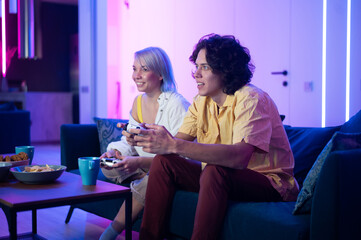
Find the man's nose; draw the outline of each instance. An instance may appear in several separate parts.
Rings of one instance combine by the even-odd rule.
[[[193,74],[195,78],[197,78],[201,77],[201,72],[200,68],[196,68],[194,74]]]

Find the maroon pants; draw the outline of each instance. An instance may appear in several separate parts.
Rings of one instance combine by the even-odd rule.
[[[227,207],[227,200],[244,201],[282,201],[281,196],[273,187],[265,176],[252,170],[246,169],[240,170],[208,164],[202,172],[200,162],[188,160],[176,155],[173,154],[169,155],[157,155],[153,160],[148,181],[145,205],[142,223],[140,231],[140,240],[162,239],[166,236],[165,227],[168,220],[173,198],[176,190],[180,189],[193,192],[199,192],[198,201],[195,218],[192,239],[206,240],[207,239],[218,239],[223,223]]]

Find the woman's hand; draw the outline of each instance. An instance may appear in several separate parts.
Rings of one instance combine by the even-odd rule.
[[[122,133],[126,138],[127,143],[131,146],[136,146],[136,144],[134,140],[134,134],[132,134],[128,132],[125,130],[123,130]]]
[[[126,141],[127,141],[129,145],[133,146],[137,146],[136,141],[135,142],[134,137],[137,135],[131,131],[133,131],[131,128],[130,132],[126,131],[126,130],[125,128],[122,132],[122,134],[126,137]],[[142,127],[142,128],[146,129],[145,123],[142,123],[138,125]],[[120,124],[119,122],[118,124]]]
[[[115,158],[120,159],[122,157],[121,153],[117,150],[116,149],[112,149],[104,153],[100,156],[100,159],[105,158]],[[100,167],[103,168],[108,169],[108,170],[112,169],[112,167],[108,167],[107,165],[100,164]]]
[[[121,156],[121,158],[120,158],[122,161],[113,165],[113,167],[128,173],[131,172],[133,172],[140,168],[140,159],[142,159],[138,156]]]
[[[112,149],[104,153],[100,156],[100,159],[105,158],[115,158],[120,159],[120,158],[122,155],[119,151],[115,149]]]

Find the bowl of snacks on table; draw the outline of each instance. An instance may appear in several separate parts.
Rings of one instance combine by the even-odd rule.
[[[0,162],[0,182],[6,181],[8,177],[9,171],[9,170],[12,166],[12,164],[8,162]]]
[[[59,178],[66,169],[66,167],[65,166],[57,165],[51,165],[45,164],[47,165],[37,165],[19,166],[11,168],[10,171],[18,181],[22,182],[26,184],[43,184],[52,182]]]
[[[28,165],[30,160],[28,156],[25,152],[21,152],[17,154],[7,155],[0,155],[0,162],[4,162],[11,163],[12,167],[19,166]]]

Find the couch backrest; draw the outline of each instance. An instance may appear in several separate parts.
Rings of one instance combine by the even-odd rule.
[[[293,151],[295,162],[294,171],[294,175],[301,189],[303,185],[303,182],[307,174],[313,165],[318,156],[329,141],[335,132],[339,130],[341,126],[333,127],[320,128],[302,127],[295,127],[285,126],[285,129],[288,136],[292,151]]]
[[[342,126],[340,130],[341,132],[350,133],[357,133],[361,132],[361,110],[353,116],[344,124]]]
[[[101,155],[98,133],[96,124],[65,124],[60,127],[61,143],[61,165],[67,166],[67,171],[78,169],[78,157],[96,157]]]

